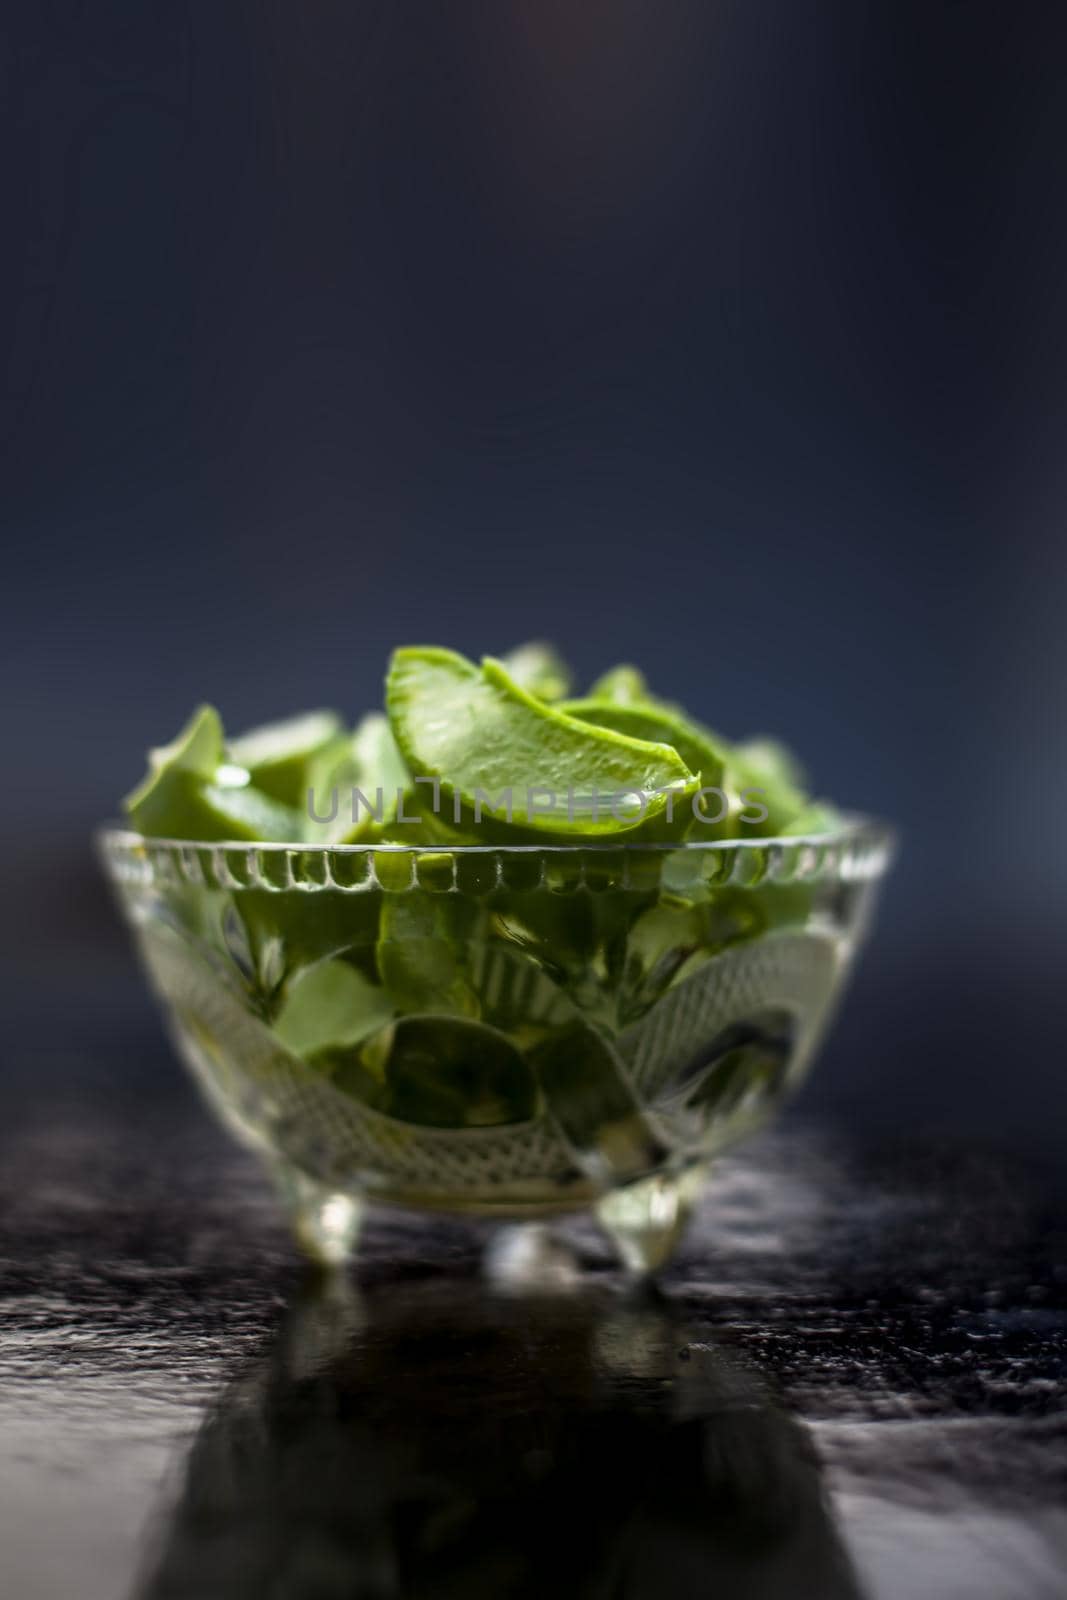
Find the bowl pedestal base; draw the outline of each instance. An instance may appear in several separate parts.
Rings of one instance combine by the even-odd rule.
[[[287,1163],[271,1162],[271,1170],[294,1236],[303,1253],[318,1266],[341,1267],[354,1256],[367,1203],[358,1196],[320,1183]]]
[[[695,1164],[678,1173],[657,1173],[605,1194],[592,1208],[593,1215],[612,1244],[622,1266],[635,1277],[656,1273],[671,1260],[683,1235],[708,1170],[705,1164]],[[354,1257],[368,1202],[360,1196],[325,1185],[286,1162],[272,1160],[270,1168],[296,1242],[306,1257],[321,1267],[341,1267]],[[529,1226],[544,1232],[544,1225],[534,1221]]]
[[[595,1216],[614,1245],[623,1264],[631,1273],[639,1275],[654,1273],[667,1264],[675,1252],[690,1218],[694,1203],[704,1183],[707,1168],[695,1163],[679,1173],[657,1173],[606,1194],[595,1206]]]

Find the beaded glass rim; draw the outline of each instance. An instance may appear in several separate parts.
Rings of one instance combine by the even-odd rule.
[[[563,892],[583,885],[599,889],[643,887],[641,864],[656,865],[681,887],[683,878],[718,885],[752,886],[761,883],[856,882],[881,878],[891,861],[896,843],[892,828],[876,819],[850,815],[837,829],[818,834],[747,839],[644,843],[433,845],[354,844],[340,845],[270,841],[191,841],[148,837],[118,826],[101,828],[95,839],[108,872],[119,882],[165,886],[179,883],[230,890],[246,889],[361,892],[375,887],[394,893],[418,887],[437,892],[489,893],[497,886],[531,890],[541,885]],[[567,869],[557,887],[553,868]]]

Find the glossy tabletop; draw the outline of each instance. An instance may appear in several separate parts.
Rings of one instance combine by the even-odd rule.
[[[904,1600],[1050,1600],[1067,1592],[1067,1295],[1062,1218],[1049,1187],[997,1153],[902,1146],[861,1149],[796,1121],[721,1164],[681,1255],[655,1290],[634,1291],[591,1224],[567,1222],[552,1233],[381,1213],[372,1217],[355,1269],[330,1282],[303,1271],[253,1158],[232,1146],[173,1075],[163,1096],[138,1093],[127,1077],[82,1078],[68,1070],[36,1093],[24,1077],[6,1092],[0,1142],[0,1593],[21,1600],[380,1596],[698,1596]]]

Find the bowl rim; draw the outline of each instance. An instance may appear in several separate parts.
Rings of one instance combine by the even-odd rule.
[[[109,822],[96,829],[95,837],[100,846],[112,849],[128,849],[142,846],[172,850],[226,850],[276,853],[295,852],[314,857],[374,854],[425,857],[447,855],[585,855],[591,853],[706,852],[739,853],[776,847],[824,847],[863,839],[892,851],[898,841],[895,827],[883,819],[864,813],[844,812],[839,827],[814,833],[770,835],[733,839],[666,841],[611,841],[570,844],[530,843],[521,844],[495,843],[477,845],[442,842],[430,844],[406,844],[363,842],[336,844],[300,840],[276,841],[245,839],[186,839],[142,834],[119,822]]]

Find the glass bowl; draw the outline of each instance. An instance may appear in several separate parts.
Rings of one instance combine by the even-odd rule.
[[[181,1055],[224,1121],[262,1154],[278,1182],[300,1243],[316,1258],[336,1263],[352,1252],[366,1201],[517,1217],[593,1207],[629,1267],[652,1271],[666,1260],[680,1235],[701,1176],[715,1154],[763,1122],[807,1070],[843,985],[893,848],[886,826],[860,817],[819,836],[668,845],[423,847],[204,843],[151,839],[113,827],[100,834],[100,851]]]

